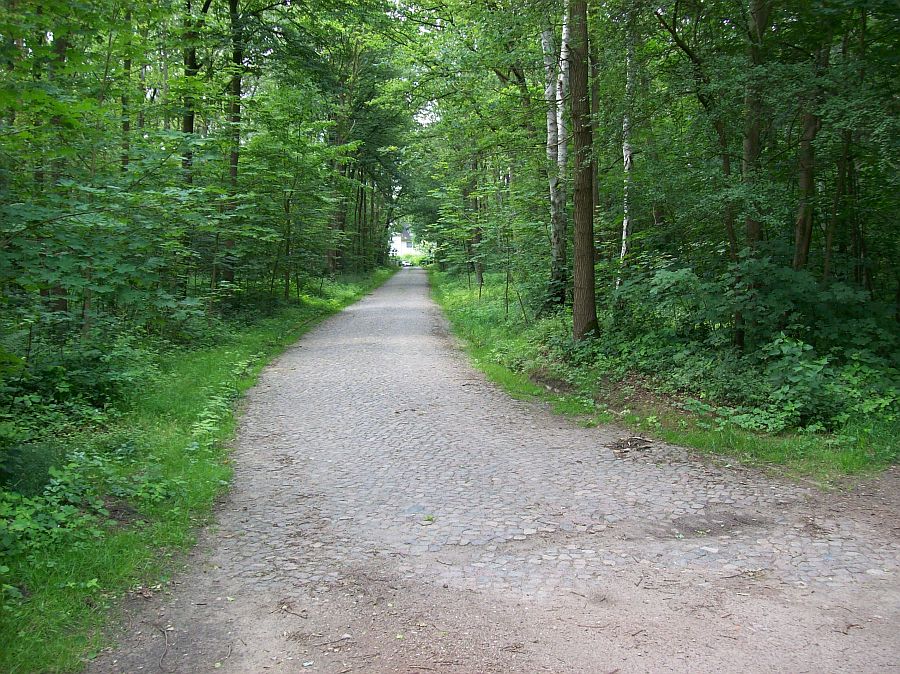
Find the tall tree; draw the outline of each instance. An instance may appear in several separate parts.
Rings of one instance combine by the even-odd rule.
[[[573,333],[576,340],[583,339],[598,330],[594,264],[594,254],[592,162],[592,125],[590,117],[589,86],[589,52],[587,6],[585,0],[569,0],[568,11],[571,23],[571,36],[568,48],[569,56],[572,119],[574,147],[574,265]]]
[[[567,230],[565,175],[567,161],[564,108],[567,93],[568,77],[561,71],[567,67],[567,56],[563,47],[562,53],[557,50],[554,29],[548,22],[543,28],[541,36],[545,75],[545,84],[547,171],[549,185],[550,207],[551,271],[545,306],[549,308],[565,304],[568,284],[567,258],[566,254]],[[568,39],[568,22],[564,20],[563,45]]]
[[[621,235],[620,264],[624,266],[629,250],[633,225],[632,221],[631,204],[633,181],[633,164],[634,156],[631,140],[631,129],[633,112],[635,88],[635,32],[633,8],[627,7],[625,17],[626,44],[625,57],[625,105],[622,120],[623,191],[623,213]],[[621,285],[621,271],[616,278],[616,288]]]

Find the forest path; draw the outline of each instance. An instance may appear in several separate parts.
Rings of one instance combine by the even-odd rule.
[[[88,667],[92,672],[604,672],[897,671],[900,660],[900,596],[896,472],[850,495],[826,495],[749,471],[711,467],[661,443],[620,457],[609,448],[628,433],[612,427],[586,430],[535,405],[510,399],[473,370],[451,339],[421,270],[404,270],[371,295],[319,326],[266,370],[249,396],[234,450],[234,486],[170,594],[161,599],[133,599],[119,649],[103,654]]]

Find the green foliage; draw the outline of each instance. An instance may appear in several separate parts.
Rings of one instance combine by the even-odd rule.
[[[457,329],[473,346],[476,362],[509,390],[527,396],[543,395],[542,388],[528,381],[551,381],[566,390],[561,398],[551,398],[556,409],[563,412],[608,416],[602,401],[637,375],[660,394],[659,402],[622,403],[624,420],[678,442],[758,461],[781,463],[801,472],[824,474],[859,472],[900,459],[893,437],[900,425],[900,400],[897,370],[874,350],[837,352],[826,340],[820,353],[815,346],[781,333],[752,353],[741,354],[716,334],[716,321],[728,319],[729,307],[715,308],[712,301],[734,283],[731,276],[706,284],[691,269],[648,268],[646,280],[621,285],[618,300],[602,313],[603,331],[593,339],[576,342],[571,338],[570,318],[563,312],[524,324],[520,315],[505,316],[502,277],[489,275],[479,300],[461,278],[434,272],[435,295]],[[632,405],[644,408],[636,415]]]
[[[560,297],[551,279],[549,181],[558,176],[568,196],[564,215],[571,228],[571,136],[562,147],[546,147],[546,77],[555,78],[555,52],[545,55],[539,34],[560,45],[563,2],[530,7],[451,5],[453,22],[418,41],[414,55],[427,54],[428,121],[408,154],[422,192],[408,207],[416,235],[434,243],[436,267],[457,278],[436,277],[453,290],[441,297],[493,365],[527,373],[544,373],[586,392],[603,380],[622,381],[635,376],[705,417],[710,428],[772,433],[836,433],[861,424],[871,434],[897,426],[898,374],[897,176],[889,167],[896,152],[896,114],[891,111],[893,18],[885,5],[779,4],[759,31],[760,45],[748,43],[747,15],[725,2],[645,7],[614,2],[593,8],[590,30],[594,176],[595,278],[602,331],[592,339],[574,343],[570,327],[571,279],[561,307],[548,306],[547,297]],[[628,116],[633,161],[623,182],[623,121]],[[625,181],[631,232],[622,258]],[[569,167],[554,165],[552,155],[567,147]],[[572,238],[568,235],[566,267],[571,265]],[[572,122],[568,109],[556,121]]]
[[[245,314],[228,320],[217,344],[199,345],[192,349],[148,349],[144,355],[149,375],[140,380],[140,396],[133,396],[114,414],[103,414],[96,423],[56,424],[41,436],[35,425],[6,422],[0,426],[11,467],[0,484],[0,642],[10,645],[0,650],[0,671],[69,671],[77,668],[86,652],[99,648],[100,625],[106,620],[110,603],[136,583],[157,584],[166,575],[172,551],[191,544],[193,529],[206,518],[230,474],[225,443],[234,429],[234,401],[250,386],[265,363],[319,319],[342,308],[390,276],[393,270],[381,269],[370,275],[332,279],[299,300],[270,307],[265,316]],[[22,482],[21,470],[39,466],[45,477]]]

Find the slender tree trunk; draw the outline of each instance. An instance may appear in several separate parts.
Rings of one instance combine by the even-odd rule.
[[[599,59],[596,54],[595,45],[591,45],[589,54],[590,62],[590,96],[593,142],[599,144],[601,136],[599,128],[600,120],[600,86],[601,76]],[[600,206],[600,173],[597,159],[600,155],[600,148],[595,146],[592,159],[592,175],[593,203],[596,219]]]
[[[621,236],[620,265],[624,265],[629,250],[632,228],[631,200],[633,160],[633,154],[631,142],[631,119],[634,97],[634,32],[633,19],[630,9],[627,16],[626,59],[626,75],[625,110],[623,116],[623,139],[622,143],[623,163],[623,216]],[[616,277],[616,289],[621,285],[621,270]]]
[[[842,132],[842,143],[841,152],[837,162],[835,190],[831,215],[826,229],[825,238],[822,277],[823,282],[830,280],[834,236],[838,226],[842,219],[842,212],[844,204],[844,196],[846,189],[846,179],[848,163],[850,156],[852,137],[852,131],[845,128]]]
[[[355,258],[353,266],[355,271],[359,271],[360,261],[362,254],[362,234],[364,226],[364,221],[366,209],[366,196],[365,185],[362,170],[358,168],[357,177],[357,186],[355,216],[355,239],[354,244]]]
[[[726,190],[728,188],[732,174],[731,157],[729,150],[727,133],[724,121],[717,119],[714,124],[719,147],[721,167]],[[723,219],[729,246],[729,255],[732,260],[737,260],[738,255],[738,243],[736,231],[736,215],[734,202],[728,197],[724,207]]]
[[[872,271],[868,259],[868,255],[864,224],[865,220],[860,217],[861,211],[859,201],[859,179],[854,159],[851,155],[848,159],[847,172],[848,187],[853,203],[851,214],[852,232],[852,250],[854,258],[854,280],[862,287],[872,293],[874,289]]]
[[[552,27],[546,24],[541,36],[545,73],[545,96],[547,137],[546,148],[551,217],[550,237],[551,241],[551,266],[550,281],[544,306],[548,309],[565,304],[567,284],[566,233],[565,191],[561,184],[562,177],[559,161],[559,149],[560,143],[558,113],[559,104],[557,83],[559,76],[558,57]]]
[[[476,226],[472,236],[473,248],[475,252],[474,263],[474,267],[476,283],[478,287],[478,298],[481,299],[484,283],[484,265],[481,254],[481,245],[483,237],[482,218],[481,214],[482,206],[482,199],[476,194],[473,199],[473,204],[476,221]],[[474,166],[478,166],[477,159]]]
[[[163,44],[159,51],[159,66],[162,77],[162,81],[160,89],[160,102],[163,112],[163,129],[169,132],[171,124],[169,106],[169,55],[166,46],[168,39],[168,32],[163,24],[160,37],[162,38]]]
[[[292,271],[291,257],[292,253],[291,245],[292,229],[289,221],[285,232],[284,245],[285,249],[283,278],[284,282],[283,296],[284,300],[288,300],[290,296],[290,292]]]
[[[232,198],[230,208],[237,208],[238,176],[241,130],[241,106],[243,63],[243,32],[242,19],[239,9],[239,0],[229,0],[229,11],[232,51],[231,60],[232,72],[229,89],[227,120],[230,128],[229,187]],[[221,278],[225,281],[234,282],[234,264],[231,252],[234,246],[233,240],[229,234],[224,240],[223,245],[225,252]]]
[[[811,243],[813,223],[814,177],[814,152],[812,143],[820,127],[820,120],[814,113],[804,111],[801,116],[801,133],[798,157],[799,168],[798,175],[799,203],[795,220],[795,236],[793,266],[795,270],[804,269],[807,263]]]
[[[479,256],[479,251],[483,235],[480,227],[474,231],[472,242],[472,247],[474,251],[474,261],[473,263],[475,275],[475,281],[478,288],[479,300],[481,296],[484,284],[484,265]]]
[[[569,47],[571,102],[575,158],[574,167],[574,276],[573,335],[576,340],[581,340],[598,330],[596,307],[594,264],[593,197],[591,162],[592,136],[588,87],[589,49],[587,22],[587,6],[585,0],[569,0],[569,16],[572,26]]]
[[[755,190],[756,175],[761,148],[761,138],[764,114],[760,70],[764,63],[764,38],[770,22],[771,5],[769,0],[750,0],[748,35],[749,43],[748,47],[750,71],[745,92],[745,128],[743,146],[742,174],[748,200],[752,200]],[[749,202],[745,222],[747,244],[754,249],[762,237],[762,224],[754,212],[754,205]]]
[[[185,44],[183,52],[185,81],[187,89],[182,102],[183,108],[181,129],[185,137],[186,148],[182,158],[182,167],[185,183],[189,185],[193,184],[193,150],[191,144],[195,130],[195,101],[192,89],[200,70],[197,55],[198,25],[199,20],[194,17],[192,11],[192,0],[186,0],[184,26],[184,36]],[[202,14],[208,9],[210,2],[205,2]]]
[[[821,127],[821,120],[810,108],[816,105],[821,96],[821,87],[817,84],[809,100],[801,100],[801,131],[798,155],[798,176],[799,202],[795,222],[795,239],[793,269],[798,270],[806,267],[812,239],[815,195],[815,157],[813,143],[817,134]],[[824,41],[816,56],[815,71],[816,76],[829,65],[830,35]]]
[[[36,147],[35,160],[32,178],[36,190],[39,194],[44,189],[45,175],[45,143],[38,143]],[[35,82],[39,82],[43,77],[42,59],[34,58],[32,65],[32,75]],[[46,43],[46,33],[42,30],[37,32],[35,39],[35,44],[41,49]],[[38,114],[34,121],[35,126],[39,126],[46,122],[42,114]],[[39,18],[42,13],[42,7],[38,5],[35,12]]]
[[[137,128],[140,133],[145,127],[146,82],[146,77],[147,65],[142,53],[141,64],[139,70],[140,98],[140,102],[138,106],[137,119]],[[147,43],[147,31],[144,30],[142,44]]]
[[[472,159],[470,179],[463,192],[464,206],[467,213],[474,223],[471,230],[471,237],[467,243],[468,259],[468,264],[474,272],[480,298],[484,281],[483,277],[484,267],[480,257],[480,246],[483,235],[481,224],[480,203],[477,195],[479,172],[479,160],[477,156]]]
[[[345,187],[344,182],[348,169],[346,165],[342,164],[337,166],[337,174],[338,202],[332,223],[332,242],[327,254],[327,266],[330,274],[343,269],[343,256],[344,234],[346,226],[348,199],[344,191]]]
[[[559,71],[557,79],[557,124],[558,134],[557,157],[561,187],[564,191],[565,189],[568,167],[568,150],[569,136],[566,112],[566,107],[570,94],[570,62],[571,22],[569,9],[567,6],[563,20],[559,62]]]
[[[49,74],[48,79],[55,79],[59,77],[59,70],[64,69],[68,56],[68,50],[70,45],[68,35],[62,34],[54,37],[53,50],[53,57]],[[54,185],[61,180],[63,172],[63,161],[58,157],[51,160],[51,180]],[[63,145],[62,118],[58,115],[54,115],[51,119],[51,124],[57,131],[57,137],[56,142]]]
[[[127,9],[125,17],[125,28],[128,34],[126,42],[126,52],[123,64],[123,85],[121,97],[121,111],[122,119],[121,123],[122,139],[121,167],[123,172],[127,170],[130,158],[131,113],[130,106],[130,97],[132,66],[132,16],[131,11]]]
[[[377,206],[376,191],[377,185],[373,178],[370,204],[369,227],[367,233],[366,270],[371,269],[376,263],[375,257],[377,253],[375,235],[377,228]]]

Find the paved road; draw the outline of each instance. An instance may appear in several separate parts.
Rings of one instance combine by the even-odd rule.
[[[406,269],[373,294],[315,329],[264,372],[248,399],[236,446],[234,488],[169,596],[161,600],[132,600],[120,650],[104,654],[90,666],[94,672],[387,672],[900,671],[900,560],[895,473],[850,495],[825,495],[748,471],[716,468],[660,444],[621,456],[610,449],[629,433],[617,428],[584,429],[533,404],[511,400],[476,373],[448,336],[444,320],[429,298],[424,272]]]

